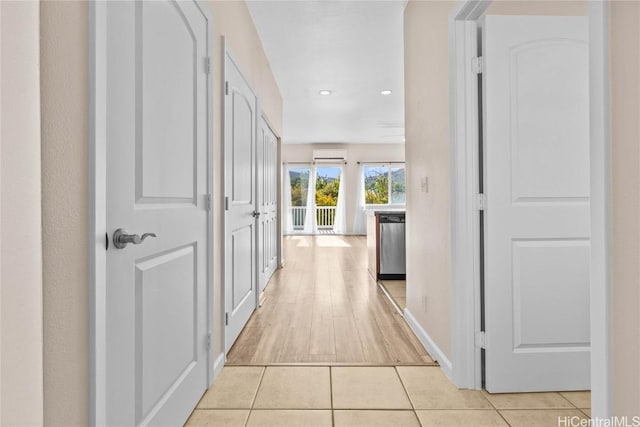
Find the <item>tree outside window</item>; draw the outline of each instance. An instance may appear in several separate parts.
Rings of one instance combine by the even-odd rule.
[[[291,189],[291,206],[296,207],[306,206],[307,200],[308,185],[309,181],[310,171],[308,168],[293,168],[289,170]]]
[[[365,165],[363,169],[363,174],[365,194],[365,204],[370,205],[404,204],[406,200],[405,170],[404,165],[391,167],[384,165]]]
[[[316,206],[337,206],[340,181],[340,167],[317,167],[316,188]]]

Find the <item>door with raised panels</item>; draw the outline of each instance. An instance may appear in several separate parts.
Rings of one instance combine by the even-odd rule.
[[[578,390],[590,388],[590,364],[589,269],[590,247],[589,84],[587,17],[487,16],[484,27],[483,54],[485,65],[483,73],[485,112],[485,190],[487,199],[485,226],[486,389],[491,392]]]
[[[183,425],[208,386],[208,327],[207,323],[208,243],[208,124],[211,118],[208,81],[209,21],[196,1],[126,1],[106,3],[107,42],[106,51],[107,128],[106,143],[106,220],[108,235],[106,297],[105,305],[95,309],[106,311],[106,424],[122,426],[155,425]]]
[[[225,347],[228,352],[257,305],[256,272],[257,249],[256,238],[256,229],[260,214],[256,200],[256,150],[257,98],[228,51],[225,50],[224,64],[225,76],[224,129],[225,195],[225,321]]]
[[[257,182],[259,210],[261,214],[259,218],[258,235],[258,263],[260,292],[264,290],[277,267],[278,233],[278,217],[277,213],[278,201],[278,193],[277,176],[279,172],[277,160],[277,138],[265,120],[261,117],[258,138],[258,178]]]

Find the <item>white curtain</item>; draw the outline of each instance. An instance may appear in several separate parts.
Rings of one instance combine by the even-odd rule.
[[[288,164],[286,164],[284,168],[284,189],[283,194],[284,204],[285,222],[284,226],[285,234],[289,234],[293,232],[293,223],[291,205],[291,185],[290,174]]]
[[[346,230],[346,211],[345,194],[346,180],[345,173],[345,169],[344,165],[340,165],[340,180],[336,210],[334,222],[334,232],[337,234],[345,234]]]
[[[306,208],[304,226],[304,230],[303,230],[305,234],[316,234],[317,228],[315,210],[315,197],[316,177],[316,173],[315,166],[310,165],[309,180],[308,186]]]
[[[356,194],[356,207],[354,215],[353,226],[353,232],[356,234],[366,234],[366,224],[365,201],[364,174],[364,165],[360,164],[358,167],[358,182]]]

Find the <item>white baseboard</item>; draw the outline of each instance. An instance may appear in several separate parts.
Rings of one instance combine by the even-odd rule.
[[[405,308],[404,313],[404,317],[410,327],[416,335],[419,340],[434,360],[436,360],[447,377],[453,382],[452,370],[452,366],[451,362],[435,342],[416,320],[409,310]]]
[[[221,372],[225,364],[226,360],[226,355],[222,352],[216,359],[214,362],[213,371],[213,377],[211,383],[212,385]]]

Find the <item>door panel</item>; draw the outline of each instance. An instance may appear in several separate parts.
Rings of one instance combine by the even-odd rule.
[[[227,198],[227,209],[225,213],[225,304],[227,325],[225,329],[225,348],[229,350],[256,307],[256,263],[258,259],[256,251],[256,220],[253,213],[256,208],[256,190],[255,175],[256,159],[256,122],[257,98],[230,55],[226,51],[224,64],[226,82],[228,89],[225,98],[224,118],[225,122],[224,140],[225,162],[225,194]]]
[[[514,336],[514,351],[523,352],[562,347],[589,346],[589,304],[588,293],[584,293],[584,284],[589,282],[589,240],[578,240],[561,239],[557,240],[519,240],[513,242]],[[541,307],[545,308],[543,317],[540,311]]]
[[[194,116],[198,101],[204,101],[197,94],[196,70],[199,66],[202,74],[202,59],[198,55],[192,26],[181,14],[176,4],[164,2],[154,7],[145,6],[141,18],[141,30],[137,35],[137,44],[142,46],[140,59],[136,65],[136,86],[140,93],[135,95],[141,99],[142,109],[138,112],[141,124],[137,140],[140,145],[136,150],[139,163],[137,170],[141,172],[138,197],[147,199],[162,198],[184,198],[193,202],[195,197],[195,178],[193,160],[198,129]],[[170,67],[165,65],[169,59],[172,63]],[[163,28],[159,33],[156,28]]]
[[[493,392],[589,389],[590,340],[589,321],[589,107],[587,21],[582,17],[545,17],[487,16],[484,27],[483,54],[485,65],[483,75],[485,111],[485,191],[487,198],[485,224],[486,389]]]
[[[589,195],[589,145],[584,143],[589,140],[589,127],[584,126],[584,115],[588,113],[588,91],[584,91],[588,84],[588,75],[581,68],[585,65],[586,46],[584,40],[559,40],[555,38],[513,45],[509,56],[510,108],[513,118],[510,125],[512,158],[513,200],[520,202],[554,199],[558,201],[579,198],[586,200]],[[578,108],[577,114],[565,114],[568,108]]]
[[[197,269],[194,244],[140,261],[136,265],[136,328],[142,339],[138,342],[136,366],[137,371],[142,373],[142,380],[138,391],[142,404],[142,418],[146,417],[165,392],[196,367],[197,357],[197,326],[194,320],[194,313],[198,314],[197,299],[198,284],[194,273]]]
[[[208,124],[211,117],[207,95],[210,89],[204,64],[209,52],[208,20],[196,2],[140,2],[107,2],[107,107],[106,111],[107,199],[106,220],[110,243],[107,253],[106,330],[107,352],[106,424],[123,426],[144,425],[182,425],[186,420],[208,385],[207,308],[208,213],[205,201],[209,190],[207,182],[208,158]],[[113,242],[113,234],[119,227],[131,234],[156,233],[139,244],[117,249]]]
[[[249,172],[254,163],[253,153],[255,144],[254,131],[255,111],[249,100],[244,93],[233,92],[230,96],[232,97],[233,119],[232,130],[233,134],[232,159],[233,188],[232,197],[232,203],[253,204],[254,184],[252,180],[253,173]]]
[[[252,268],[248,268],[246,255],[253,253],[254,249],[253,241],[254,237],[253,228],[253,224],[233,232],[232,237],[232,258],[240,262],[233,262],[233,281],[234,285],[232,291],[232,310],[234,313],[237,309],[241,309],[243,304],[253,291],[253,287]]]

